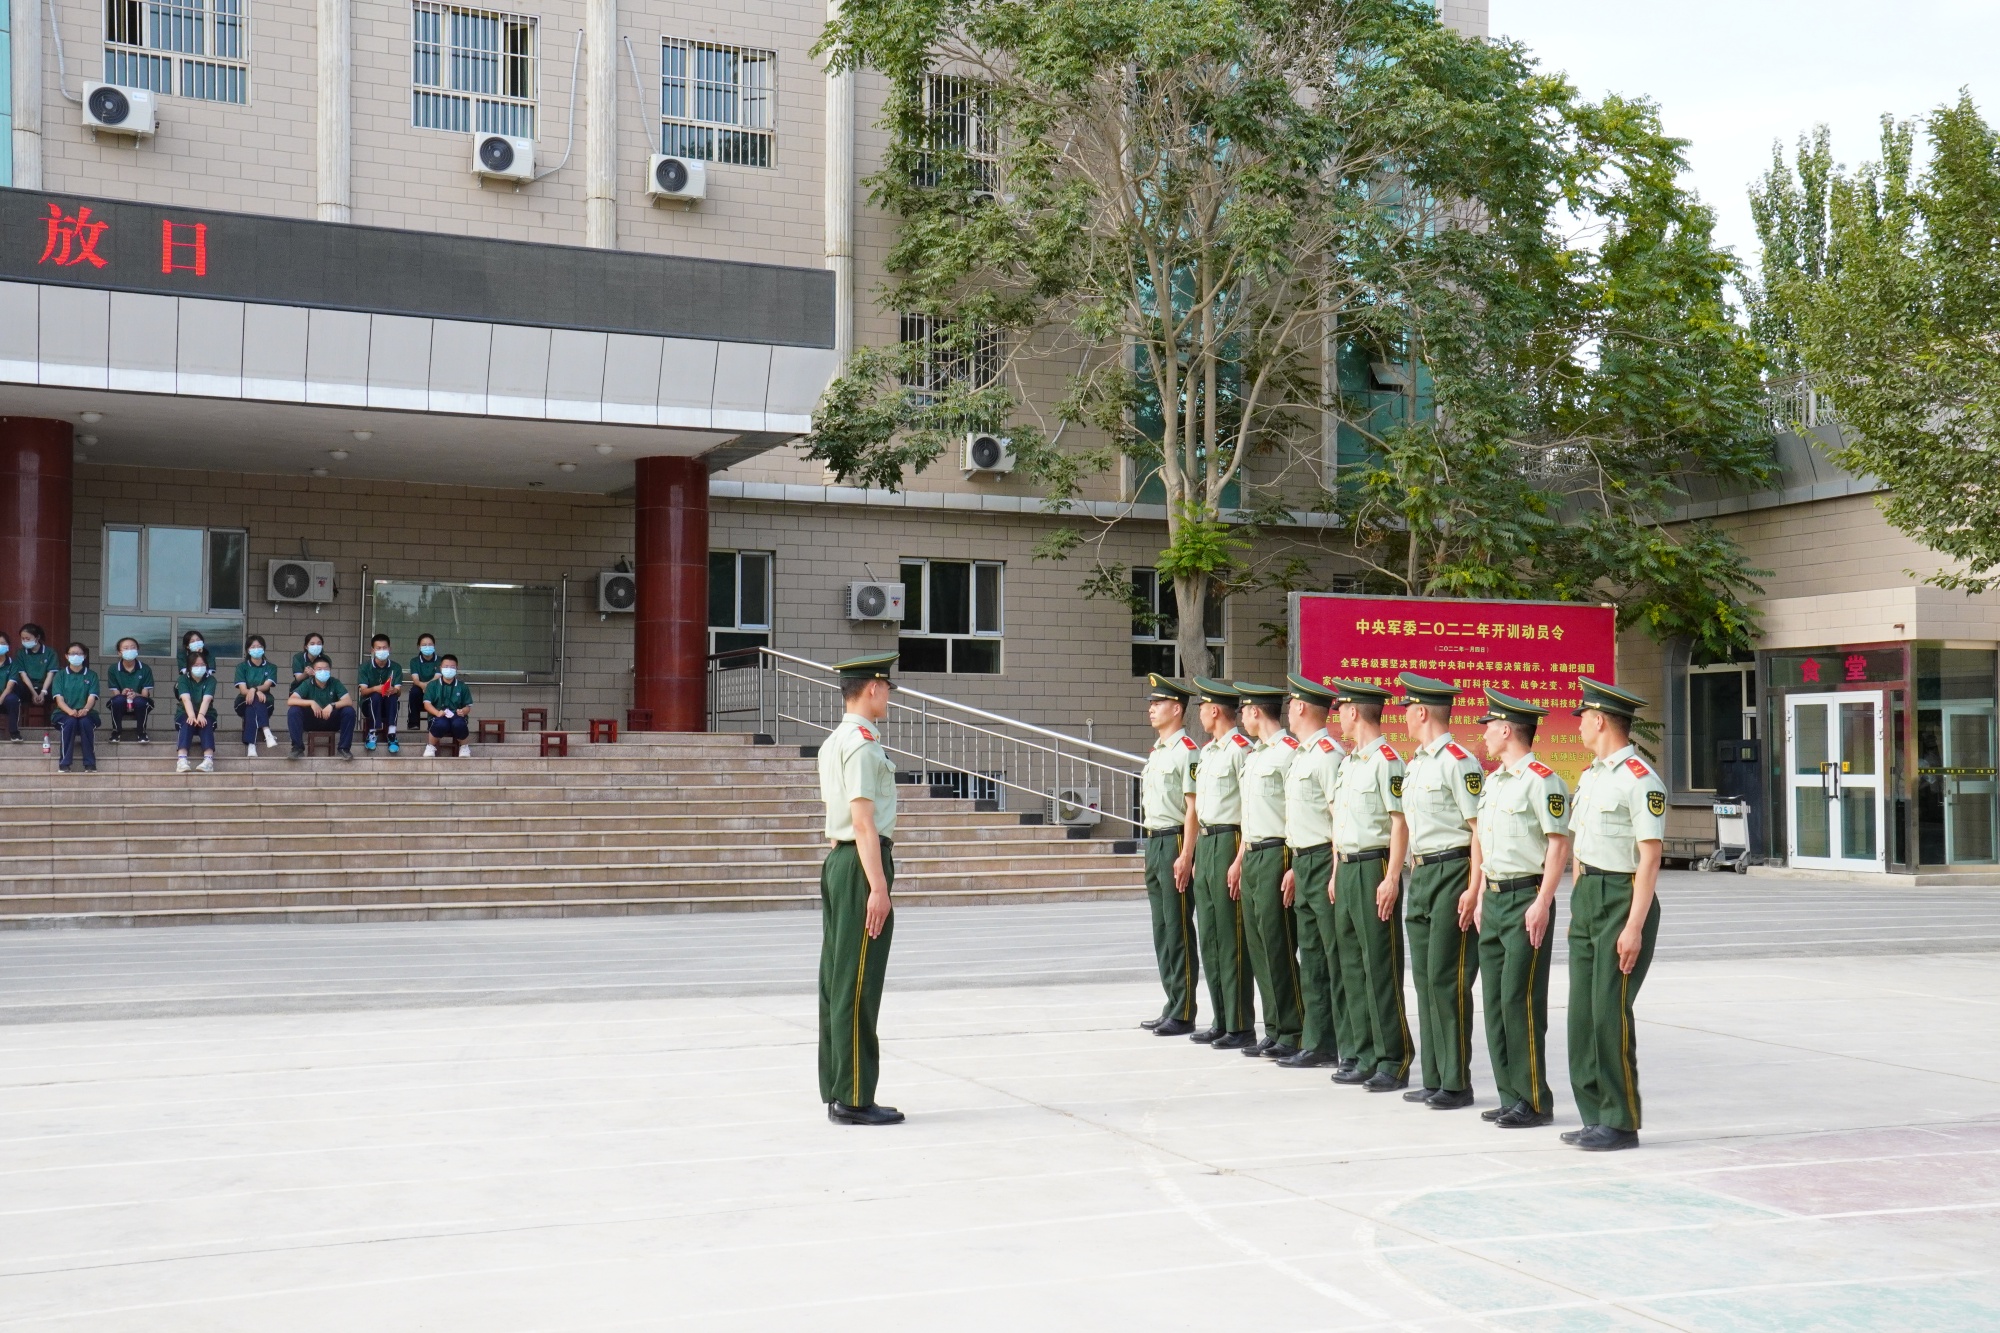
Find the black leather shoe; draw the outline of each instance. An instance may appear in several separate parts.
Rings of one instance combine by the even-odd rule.
[[[1595,1126],[1586,1125],[1578,1129],[1562,1132],[1559,1137],[1563,1143],[1573,1145],[1578,1143],[1584,1135],[1590,1132]]]
[[[1168,1019],[1162,1021],[1152,1029],[1152,1034],[1158,1037],[1187,1036],[1195,1032],[1193,1023],[1187,1020],[1175,1019]]]
[[[1252,1046],[1244,1049],[1242,1053],[1247,1057],[1258,1058],[1265,1055],[1277,1046],[1275,1039],[1266,1037]]]
[[[1154,1030],[1167,1020],[1162,1017],[1154,1017],[1146,1020],[1142,1020],[1139,1027],[1145,1030]]]
[[[1338,1070],[1342,1073],[1351,1073],[1358,1067],[1358,1057],[1349,1056],[1341,1059],[1338,1064]]]
[[[1430,1098],[1426,1103],[1429,1109],[1444,1111],[1462,1109],[1472,1106],[1475,1100],[1473,1092],[1466,1090],[1441,1090]]]
[[[1511,1107],[1501,1106],[1482,1111],[1480,1115],[1481,1120],[1488,1122],[1497,1121]]]
[[[1622,1150],[1639,1146],[1638,1132],[1600,1125],[1593,1127],[1577,1140],[1576,1146],[1586,1151],[1597,1152]]]
[[[1495,1122],[1499,1128],[1507,1129],[1545,1127],[1553,1122],[1553,1111],[1535,1112],[1527,1102],[1518,1102],[1498,1117]]]
[[[1410,1102],[1426,1102],[1441,1090],[1434,1088],[1414,1088],[1404,1094],[1403,1100]]]
[[[1331,1077],[1333,1082],[1344,1085],[1365,1085],[1372,1075],[1371,1071],[1362,1070],[1353,1064],[1344,1064]]]
[[[878,1105],[862,1107],[851,1107],[841,1103],[828,1103],[828,1118],[832,1123],[854,1125],[889,1125],[902,1123],[906,1117],[896,1108]]]
[[[1277,1062],[1282,1068],[1320,1068],[1338,1063],[1334,1058],[1316,1050],[1302,1050],[1292,1054],[1279,1058]]]
[[[1282,1042],[1275,1042],[1260,1053],[1267,1058],[1281,1062],[1300,1053],[1298,1048],[1288,1043]]]
[[[1214,1042],[1225,1034],[1219,1026],[1213,1026],[1193,1033],[1188,1037],[1192,1041],[1205,1044]]]
[[[1225,1033],[1210,1043],[1212,1049],[1223,1050],[1223,1049],[1238,1050],[1252,1047],[1256,1040],[1254,1033],[1248,1030]]]
[[[1362,1084],[1370,1093],[1384,1093],[1407,1088],[1409,1082],[1407,1074],[1400,1078],[1385,1071],[1379,1070]]]

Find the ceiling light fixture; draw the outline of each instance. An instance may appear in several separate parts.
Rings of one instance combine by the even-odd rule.
[[[98,443],[98,437],[94,435],[84,435],[79,437],[79,442],[86,447],[93,446]]]
[[[595,447],[595,452],[602,456],[609,456],[613,451],[613,446],[608,443],[598,443]]]
[[[347,460],[350,455],[348,451],[344,449],[334,449],[329,452],[329,456],[337,462]]]
[[[558,464],[559,470],[565,473],[574,473],[577,469],[577,465],[573,462],[565,461]]]
[[[81,413],[81,420],[87,424],[95,424],[102,420],[102,413],[93,410]]]
[[[354,439],[359,442],[365,442],[372,439],[373,432],[368,430],[355,430],[350,433]]]
[[[322,478],[329,476],[329,470],[324,467],[316,467],[311,470],[311,476]]]

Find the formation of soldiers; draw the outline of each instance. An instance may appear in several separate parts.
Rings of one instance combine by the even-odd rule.
[[[1632,1008],[1652,957],[1660,915],[1655,890],[1664,833],[1666,788],[1630,742],[1631,723],[1646,701],[1614,685],[1584,679],[1580,739],[1596,756],[1575,792],[1532,749],[1545,708],[1489,688],[1479,724],[1492,772],[1451,734],[1454,684],[1403,672],[1403,699],[1374,684],[1288,677],[1288,687],[1151,676],[1147,716],[1158,737],[1142,776],[1146,878],[1165,1007],[1142,1027],[1295,1069],[1332,1068],[1332,1081],[1444,1111],[1471,1107],[1475,982],[1499,1100],[1481,1116],[1504,1129],[1537,1128],[1554,1122],[1545,1043],[1555,898],[1565,871],[1574,868],[1568,937],[1570,1087],[1583,1124],[1561,1138],[1591,1152],[1636,1147],[1642,1118]],[[1407,762],[1384,738],[1383,711],[1400,705],[1416,749]],[[1405,1003],[1406,966],[1417,998],[1414,1034]],[[1211,1022],[1197,1031],[1202,978]]]

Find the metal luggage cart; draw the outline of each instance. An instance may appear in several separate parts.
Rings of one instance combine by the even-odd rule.
[[[1739,874],[1745,873],[1752,861],[1750,846],[1750,802],[1741,798],[1716,799],[1711,805],[1715,820],[1715,850],[1697,864],[1696,868],[1703,871],[1731,870]]]

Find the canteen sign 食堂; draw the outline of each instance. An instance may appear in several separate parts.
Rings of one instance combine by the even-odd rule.
[[[1574,710],[1581,703],[1579,676],[1616,683],[1615,609],[1589,604],[1377,597],[1341,594],[1294,594],[1291,632],[1301,675],[1324,682],[1346,679],[1399,690],[1398,674],[1408,670],[1453,683],[1462,691],[1453,711],[1453,732],[1458,742],[1491,768],[1473,718],[1483,715],[1487,685],[1551,710],[1539,727],[1534,754],[1574,785],[1592,758],[1580,742]],[[1384,714],[1385,735],[1407,761],[1414,748],[1399,706]]]

